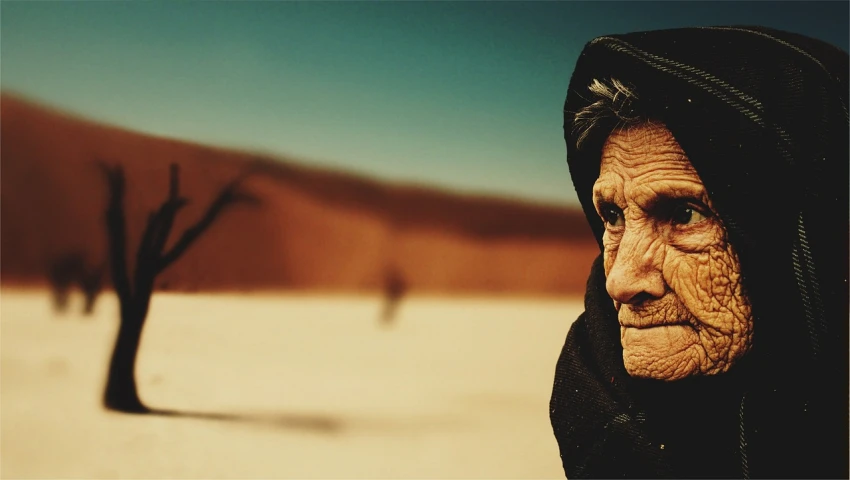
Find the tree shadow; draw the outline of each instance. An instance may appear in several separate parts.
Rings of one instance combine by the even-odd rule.
[[[344,422],[340,419],[329,415],[311,414],[267,413],[235,413],[205,412],[151,408],[144,411],[124,412],[132,414],[211,421],[237,423],[279,429],[304,431],[331,435],[341,433],[345,426]]]

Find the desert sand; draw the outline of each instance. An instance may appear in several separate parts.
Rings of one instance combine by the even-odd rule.
[[[4,287],[0,293],[0,475],[4,478],[243,478],[564,478],[547,415],[555,363],[567,331],[583,306],[578,299],[452,298],[413,296],[403,301],[394,324],[382,325],[378,319],[382,306],[379,296],[334,295],[197,295],[158,293],[154,297],[136,368],[141,397],[151,407],[181,411],[183,416],[137,416],[104,411],[99,403],[108,357],[117,327],[116,298],[110,293],[101,297],[91,318],[76,313],[83,300],[75,297],[71,312],[59,316],[51,310],[47,290],[17,290]]]

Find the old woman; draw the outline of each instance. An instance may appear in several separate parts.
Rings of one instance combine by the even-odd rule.
[[[556,368],[550,415],[567,478],[628,478],[848,478],[848,332],[848,54],[828,44],[791,33],[756,27],[716,27],[654,31],[596,38],[585,46],[572,76],[565,106],[565,134],[571,179],[602,251],[589,276],[584,312],[571,327]]]

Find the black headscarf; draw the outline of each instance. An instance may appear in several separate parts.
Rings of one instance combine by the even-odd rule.
[[[584,312],[572,326],[558,362],[549,412],[567,478],[731,477],[736,478],[848,478],[848,330],[848,164],[848,54],[832,45],[796,34],[759,27],[716,27],[665,30],[599,37],[588,43],[579,57],[566,98],[564,124],[570,173],[584,210],[600,246],[604,227],[593,207],[591,189],[599,173],[602,146],[610,130],[589,135],[579,150],[572,124],[575,112],[588,105],[591,80],[614,78],[631,85],[638,95],[638,108],[667,127],[684,150],[704,184],[740,260],[743,286],[752,304],[754,327],[753,349],[726,373],[671,382],[633,379],[624,369],[617,314],[606,290],[601,258],[594,263],[588,283]]]

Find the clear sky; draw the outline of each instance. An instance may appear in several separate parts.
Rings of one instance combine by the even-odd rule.
[[[373,1],[369,2],[289,1],[4,1],[0,2],[0,85],[3,89],[100,120],[155,134],[294,157],[305,163],[336,167],[381,178],[565,204],[576,202],[566,166],[562,127],[563,102],[573,65],[584,43],[597,35],[682,26],[733,24],[762,24],[814,36],[848,49],[848,2],[530,2]]]

